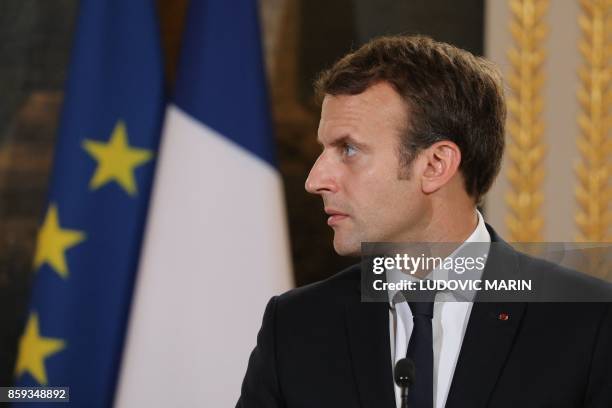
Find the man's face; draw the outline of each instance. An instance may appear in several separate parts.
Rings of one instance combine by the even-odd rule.
[[[428,206],[420,184],[420,164],[418,157],[411,166],[408,179],[400,179],[399,150],[400,137],[406,126],[408,113],[406,105],[391,85],[382,82],[357,95],[326,96],[323,102],[317,140],[323,145],[323,150],[311,170],[306,182],[307,192],[321,195],[328,218],[328,223],[334,230],[334,248],[339,255],[359,255],[362,242],[403,242],[417,239],[419,230],[428,218]]]

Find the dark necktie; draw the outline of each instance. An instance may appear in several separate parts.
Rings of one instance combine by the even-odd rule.
[[[412,333],[408,344],[407,357],[413,360],[415,364],[415,381],[410,389],[408,397],[408,407],[413,408],[433,408],[433,339],[432,332],[433,302],[407,302],[413,315],[413,320],[414,324]]]

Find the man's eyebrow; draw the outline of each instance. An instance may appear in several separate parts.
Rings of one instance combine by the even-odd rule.
[[[351,136],[347,134],[347,135],[342,136],[337,138],[332,141],[329,145],[335,147],[339,146],[343,146],[347,144],[353,145],[357,147],[362,147],[363,145],[364,144],[359,142]],[[323,147],[324,143],[318,138],[316,139],[318,144]]]

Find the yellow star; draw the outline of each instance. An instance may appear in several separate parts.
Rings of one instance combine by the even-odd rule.
[[[114,181],[118,183],[129,195],[134,196],[137,192],[137,188],[134,176],[134,168],[146,162],[151,159],[152,154],[149,150],[130,147],[125,125],[122,121],[118,121],[113,131],[108,143],[104,143],[87,139],[83,143],[83,147],[98,163],[95,173],[90,182],[90,188],[94,190],[109,182]]]
[[[65,341],[58,339],[46,337],[41,337],[39,331],[39,323],[37,313],[31,313],[24,332],[20,339],[19,346],[19,352],[16,364],[16,376],[18,377],[28,371],[37,382],[42,385],[46,385],[48,382],[44,363],[44,359],[55,353],[65,348]]]
[[[49,207],[42,226],[38,233],[36,251],[34,259],[34,265],[36,269],[46,262],[63,278],[67,278],[69,273],[65,257],[65,251],[71,247],[78,244],[85,239],[85,234],[79,231],[66,229],[62,229],[60,225],[57,207],[53,203]]]

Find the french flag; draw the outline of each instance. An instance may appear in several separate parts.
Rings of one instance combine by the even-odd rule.
[[[293,286],[281,177],[276,169],[261,49],[256,0],[225,1],[224,0],[191,1],[184,33],[174,98],[167,108],[160,151],[131,311],[115,404],[119,407],[155,406],[190,407],[194,406],[227,407],[235,405],[250,353],[254,345],[265,306],[270,297]]]

